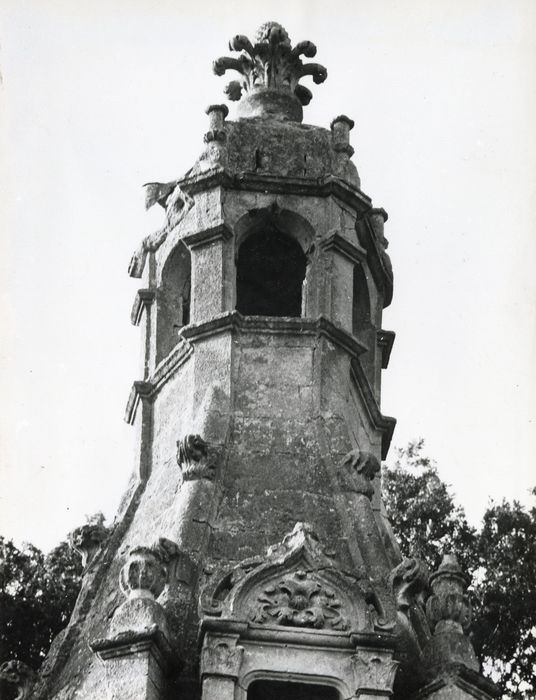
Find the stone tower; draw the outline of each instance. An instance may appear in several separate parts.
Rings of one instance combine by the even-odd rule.
[[[144,240],[132,258],[129,273],[142,281],[132,311],[132,322],[141,328],[142,374],[133,386],[125,416],[138,435],[135,472],[111,531],[97,521],[74,532],[73,543],[86,557],[84,583],[70,623],[54,643],[37,680],[16,661],[2,671],[19,683],[23,697],[62,699],[325,700],[396,698],[489,698],[495,691],[481,676],[466,630],[470,615],[465,576],[449,555],[431,578],[422,562],[403,558],[389,528],[380,497],[380,460],[386,456],[395,422],[380,412],[381,372],[387,367],[395,334],[382,329],[382,310],[391,302],[393,279],[384,231],[387,215],[362,192],[348,137],[354,123],[346,116],[336,116],[328,129],[302,123],[303,109],[313,95],[299,80],[309,75],[317,85],[327,78],[325,67],[305,61],[317,52],[309,40],[293,46],[283,27],[271,21],[260,28],[253,43],[243,35],[230,40],[236,58],[219,58],[213,65],[217,75],[236,70],[241,78],[226,85],[226,96],[237,102],[236,121],[228,121],[226,105],[210,105],[203,153],[185,176],[168,184],[147,184],[147,204],[165,208],[165,225]]]

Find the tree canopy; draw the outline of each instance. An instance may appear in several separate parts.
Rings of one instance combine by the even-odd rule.
[[[519,502],[490,503],[479,529],[468,524],[463,508],[455,503],[447,485],[441,480],[435,462],[424,454],[424,440],[418,440],[396,451],[395,463],[383,469],[383,497],[392,526],[404,554],[422,558],[433,570],[439,565],[443,552],[453,552],[472,579],[471,594],[473,610],[472,640],[477,653],[483,661],[483,670],[497,682],[508,699],[527,700],[536,694],[536,506],[526,510]]]
[[[421,558],[434,570],[445,552],[455,553],[472,580],[470,591],[474,611],[472,637],[476,652],[482,659],[484,672],[491,676],[504,691],[504,697],[513,700],[528,700],[536,695],[536,507],[526,508],[517,502],[490,503],[479,528],[469,525],[462,507],[456,504],[449,488],[441,479],[434,461],[425,455],[423,439],[397,450],[394,462],[383,469],[383,497],[392,526],[404,554]],[[55,635],[67,624],[80,588],[82,567],[79,555],[64,541],[47,555],[31,544],[19,549],[11,542],[0,537],[0,661],[17,658],[35,669],[39,667]]]
[[[46,555],[31,544],[25,544],[21,550],[0,536],[0,664],[8,659],[17,658],[35,669],[39,667],[54,637],[66,626],[75,603],[80,586],[82,567],[79,555],[71,550],[67,542],[63,542]]]

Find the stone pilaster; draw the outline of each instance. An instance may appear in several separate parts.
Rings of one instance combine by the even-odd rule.
[[[202,700],[234,700],[236,682],[239,676],[244,650],[241,646],[237,646],[238,635],[229,635],[223,636],[211,634],[206,634],[204,642],[201,657]]]

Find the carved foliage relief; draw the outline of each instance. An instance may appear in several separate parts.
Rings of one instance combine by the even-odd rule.
[[[348,629],[349,624],[342,610],[342,604],[335,592],[309,572],[303,570],[299,570],[288,574],[273,583],[267,585],[257,599],[257,606],[251,615],[251,621],[260,624],[272,624],[304,628],[327,629],[342,631]]]

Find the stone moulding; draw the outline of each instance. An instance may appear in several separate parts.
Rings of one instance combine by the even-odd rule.
[[[380,218],[380,222],[387,220],[387,213],[382,209],[371,209],[367,211],[363,217],[356,222],[356,232],[360,244],[367,252],[367,257],[369,265],[373,278],[379,289],[383,291],[383,306],[386,307],[391,303],[393,294],[393,273],[390,259],[386,251],[388,244],[382,233],[380,239],[371,222],[371,218]],[[380,217],[378,211],[382,213]]]
[[[153,393],[154,385],[149,381],[135,381],[130,392],[125,412],[125,420],[127,423],[132,425],[134,422],[137,410],[140,400],[149,399]]]
[[[133,425],[140,400],[145,399],[152,400],[161,388],[167,381],[188,359],[193,351],[192,347],[188,344],[180,341],[177,345],[158,365],[149,381],[135,381],[130,392],[125,411],[125,422]]]
[[[181,240],[192,250],[209,244],[217,240],[229,240],[233,236],[232,232],[226,224],[222,223],[221,224],[184,236]]]
[[[180,330],[180,335],[192,343],[229,330],[234,333],[239,332],[264,333],[279,335],[300,333],[302,335],[325,337],[354,357],[364,352],[367,348],[352,335],[323,316],[315,318],[256,316],[243,316],[239,311],[230,311],[222,314],[208,321],[189,325]]]
[[[396,419],[392,417],[383,415],[380,410],[367,378],[360,363],[359,358],[353,358],[351,364],[351,379],[360,394],[372,427],[380,432],[382,436],[381,449],[381,456],[382,460],[386,459],[392,437],[396,424]]]
[[[120,657],[131,656],[138,654],[149,653],[153,655],[159,666],[168,671],[173,667],[179,665],[178,660],[165,636],[156,626],[155,626],[144,631],[127,631],[118,635],[112,639],[97,639],[90,642],[90,647],[95,654],[104,661]]]
[[[218,166],[199,174],[185,177],[178,181],[180,186],[183,190],[187,189],[189,196],[193,194],[220,186],[227,189],[246,190],[274,194],[287,194],[292,195],[325,197],[333,196],[339,199],[359,213],[364,215],[371,211],[371,198],[349,182],[335,175],[330,174],[320,178],[303,176],[299,178],[242,171],[235,173]]]
[[[396,335],[395,332],[387,330],[381,329],[377,331],[377,343],[381,350],[381,365],[382,369],[387,369]]]
[[[139,326],[144,310],[153,303],[156,297],[156,290],[145,288],[137,291],[131,312],[131,323],[135,326]]]
[[[360,246],[351,243],[344,238],[337,232],[333,232],[321,242],[321,246],[325,251],[334,250],[343,256],[353,264],[358,264],[362,262],[366,259],[366,250]]]
[[[427,698],[433,699],[436,692],[446,688],[456,687],[464,693],[464,698],[469,697],[475,698],[475,700],[489,700],[493,698],[499,698],[501,695],[501,691],[496,684],[489,679],[484,677],[478,672],[468,668],[462,664],[452,664],[446,668],[441,676],[420,689],[411,698],[411,700],[427,700]],[[451,693],[449,697],[456,698],[458,696]]]
[[[288,628],[321,631],[324,635],[376,632],[374,621],[380,608],[370,582],[355,575],[341,570],[333,559],[325,555],[317,537],[309,525],[298,522],[293,530],[279,544],[269,548],[265,557],[256,557],[242,562],[231,570],[218,577],[202,591],[200,602],[200,615],[206,619],[214,617],[245,624],[250,628]]]

